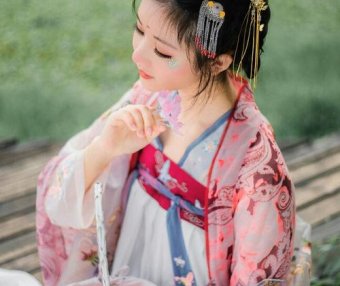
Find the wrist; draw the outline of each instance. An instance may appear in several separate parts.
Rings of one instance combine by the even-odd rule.
[[[91,157],[91,161],[95,161],[97,166],[98,165],[102,166],[104,167],[110,163],[114,157],[118,156],[118,155],[112,148],[108,148],[108,146],[101,140],[99,136],[98,136],[93,139],[93,140],[88,147],[87,146],[85,153],[86,151],[87,157]]]

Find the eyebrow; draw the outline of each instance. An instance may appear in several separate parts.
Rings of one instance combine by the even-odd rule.
[[[164,44],[176,50],[177,50],[177,48],[171,44],[162,39],[157,36],[153,36],[154,38],[155,39]],[[143,25],[138,15],[139,14],[136,14],[137,18],[140,23],[141,24]],[[149,26],[146,27],[150,28]]]

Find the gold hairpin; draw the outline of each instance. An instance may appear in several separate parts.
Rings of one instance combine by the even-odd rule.
[[[252,50],[251,71],[251,77],[255,78],[254,79],[252,83],[252,79],[251,81],[251,85],[253,82],[253,86],[255,90],[256,87],[258,66],[259,62],[260,51],[259,48],[260,32],[262,32],[265,24],[261,24],[261,12],[267,10],[268,6],[264,0],[251,0],[252,9],[251,14],[251,23],[253,27],[253,46]]]
[[[259,67],[259,63],[260,49],[259,51],[260,32],[262,32],[264,28],[264,24],[261,24],[261,12],[267,10],[268,6],[264,0],[250,0],[249,8],[241,27],[235,51],[234,59],[236,59],[237,52],[239,47],[240,37],[243,30],[243,37],[241,53],[239,64],[236,71],[236,76],[239,76],[240,71],[242,70],[243,60],[245,56],[249,46],[250,40],[252,40],[251,59],[250,83],[253,89],[255,89],[257,80],[257,72]],[[233,69],[235,70],[234,62],[233,64]],[[252,30],[252,35],[250,34]]]

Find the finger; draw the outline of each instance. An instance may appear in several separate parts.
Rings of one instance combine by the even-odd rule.
[[[156,121],[154,116],[152,113],[152,112],[149,107],[145,106],[141,106],[140,109],[141,113],[143,117],[144,127],[144,132],[147,138],[151,137],[154,132],[155,124],[156,126]]]
[[[135,131],[137,130],[137,124],[134,117],[128,110],[122,110],[122,119],[124,123],[128,126],[130,130]]]
[[[144,120],[141,112],[139,108],[140,108],[139,106],[135,105],[130,109],[128,110],[130,114],[133,118],[136,125],[137,136],[141,138],[144,137]]]
[[[157,99],[153,101],[150,106],[151,109],[156,109],[158,105],[158,100]]]
[[[153,108],[151,107],[156,107],[158,104],[158,98],[157,94],[155,94],[151,96],[146,104],[147,106]]]

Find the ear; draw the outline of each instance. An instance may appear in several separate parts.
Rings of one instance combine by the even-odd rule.
[[[213,62],[211,67],[212,69],[212,73],[215,75],[217,75],[225,70],[227,70],[231,64],[233,60],[232,56],[228,54],[222,54],[215,58]]]

